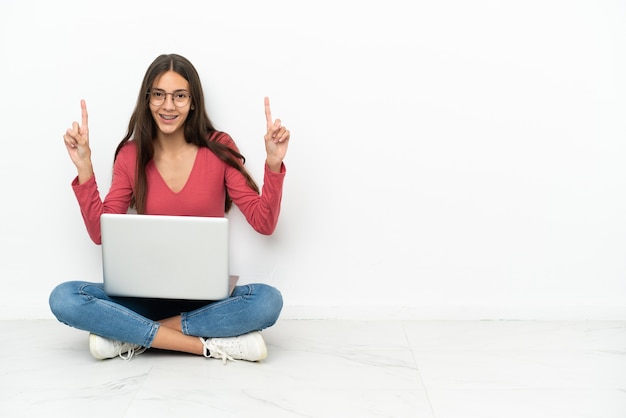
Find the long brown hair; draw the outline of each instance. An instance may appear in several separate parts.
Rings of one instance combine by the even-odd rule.
[[[192,101],[192,105],[184,126],[185,142],[208,148],[219,158],[227,164],[239,170],[245,178],[249,186],[259,194],[259,189],[253,179],[244,167],[245,159],[238,151],[222,143],[216,141],[219,136],[208,116],[206,110],[203,91],[198,73],[189,60],[177,54],[165,54],[157,57],[148,68],[144,77],[138,97],[136,106],[129,121],[127,132],[115,151],[114,159],[124,145],[131,139],[135,141],[137,149],[135,184],[135,191],[131,205],[141,214],[145,213],[146,197],[146,167],[154,155],[154,148],[153,141],[156,136],[157,126],[152,116],[149,106],[149,96],[148,92],[156,78],[167,71],[174,71],[186,79],[189,84]],[[229,211],[232,205],[232,201],[226,192],[225,211]]]

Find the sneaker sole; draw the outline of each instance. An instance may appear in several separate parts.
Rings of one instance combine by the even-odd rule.
[[[93,334],[90,333],[89,338],[89,346],[90,354],[96,359],[100,360],[104,360],[109,358],[111,357],[105,357],[99,354],[98,353],[96,347],[98,343],[98,338],[102,338],[97,335]]]
[[[267,356],[267,348],[264,340],[260,332],[259,333],[258,331],[253,334],[258,343],[258,346],[262,348],[261,349],[257,356],[255,360],[250,360],[253,361],[259,361],[265,359]]]

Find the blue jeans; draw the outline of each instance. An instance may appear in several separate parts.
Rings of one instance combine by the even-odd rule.
[[[158,321],[172,316],[181,315],[182,332],[187,335],[209,338],[214,337],[233,337],[272,326],[277,320],[282,308],[282,296],[278,290],[265,284],[251,284],[235,287],[230,297],[219,301],[200,301],[110,297],[104,292],[102,284],[78,281],[70,281],[58,285],[52,292],[49,299],[50,308],[59,321],[75,328],[87,331],[108,338],[147,347],[151,346],[160,325]]]

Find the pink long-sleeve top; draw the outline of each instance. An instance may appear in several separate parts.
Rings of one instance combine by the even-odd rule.
[[[154,161],[150,161],[146,168],[147,181],[146,202],[146,215],[163,215],[223,217],[226,191],[253,228],[260,233],[268,235],[274,232],[279,217],[283,184],[286,169],[283,163],[279,174],[272,171],[265,165],[264,180],[260,196],[248,186],[245,179],[239,171],[226,164],[207,148],[200,146],[189,177],[184,187],[178,192],[173,192],[167,185],[157,169]],[[97,244],[101,244],[100,216],[104,213],[126,213],[129,208],[135,185],[136,148],[134,141],[129,141],[119,152],[114,164],[112,181],[110,189],[103,202],[94,176],[81,185],[75,177],[72,184],[90,238]],[[229,135],[221,133],[219,141],[237,149]]]

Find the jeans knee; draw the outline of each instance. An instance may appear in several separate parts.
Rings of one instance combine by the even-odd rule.
[[[76,282],[66,282],[58,285],[51,291],[49,298],[49,307],[57,319],[63,322],[68,313],[71,309],[71,302],[76,292]]]
[[[265,325],[267,327],[271,326],[277,321],[283,306],[283,300],[281,292],[277,289],[271,286],[263,284],[259,284],[256,292],[262,302],[259,307],[262,307],[262,312],[259,312],[264,319]]]

